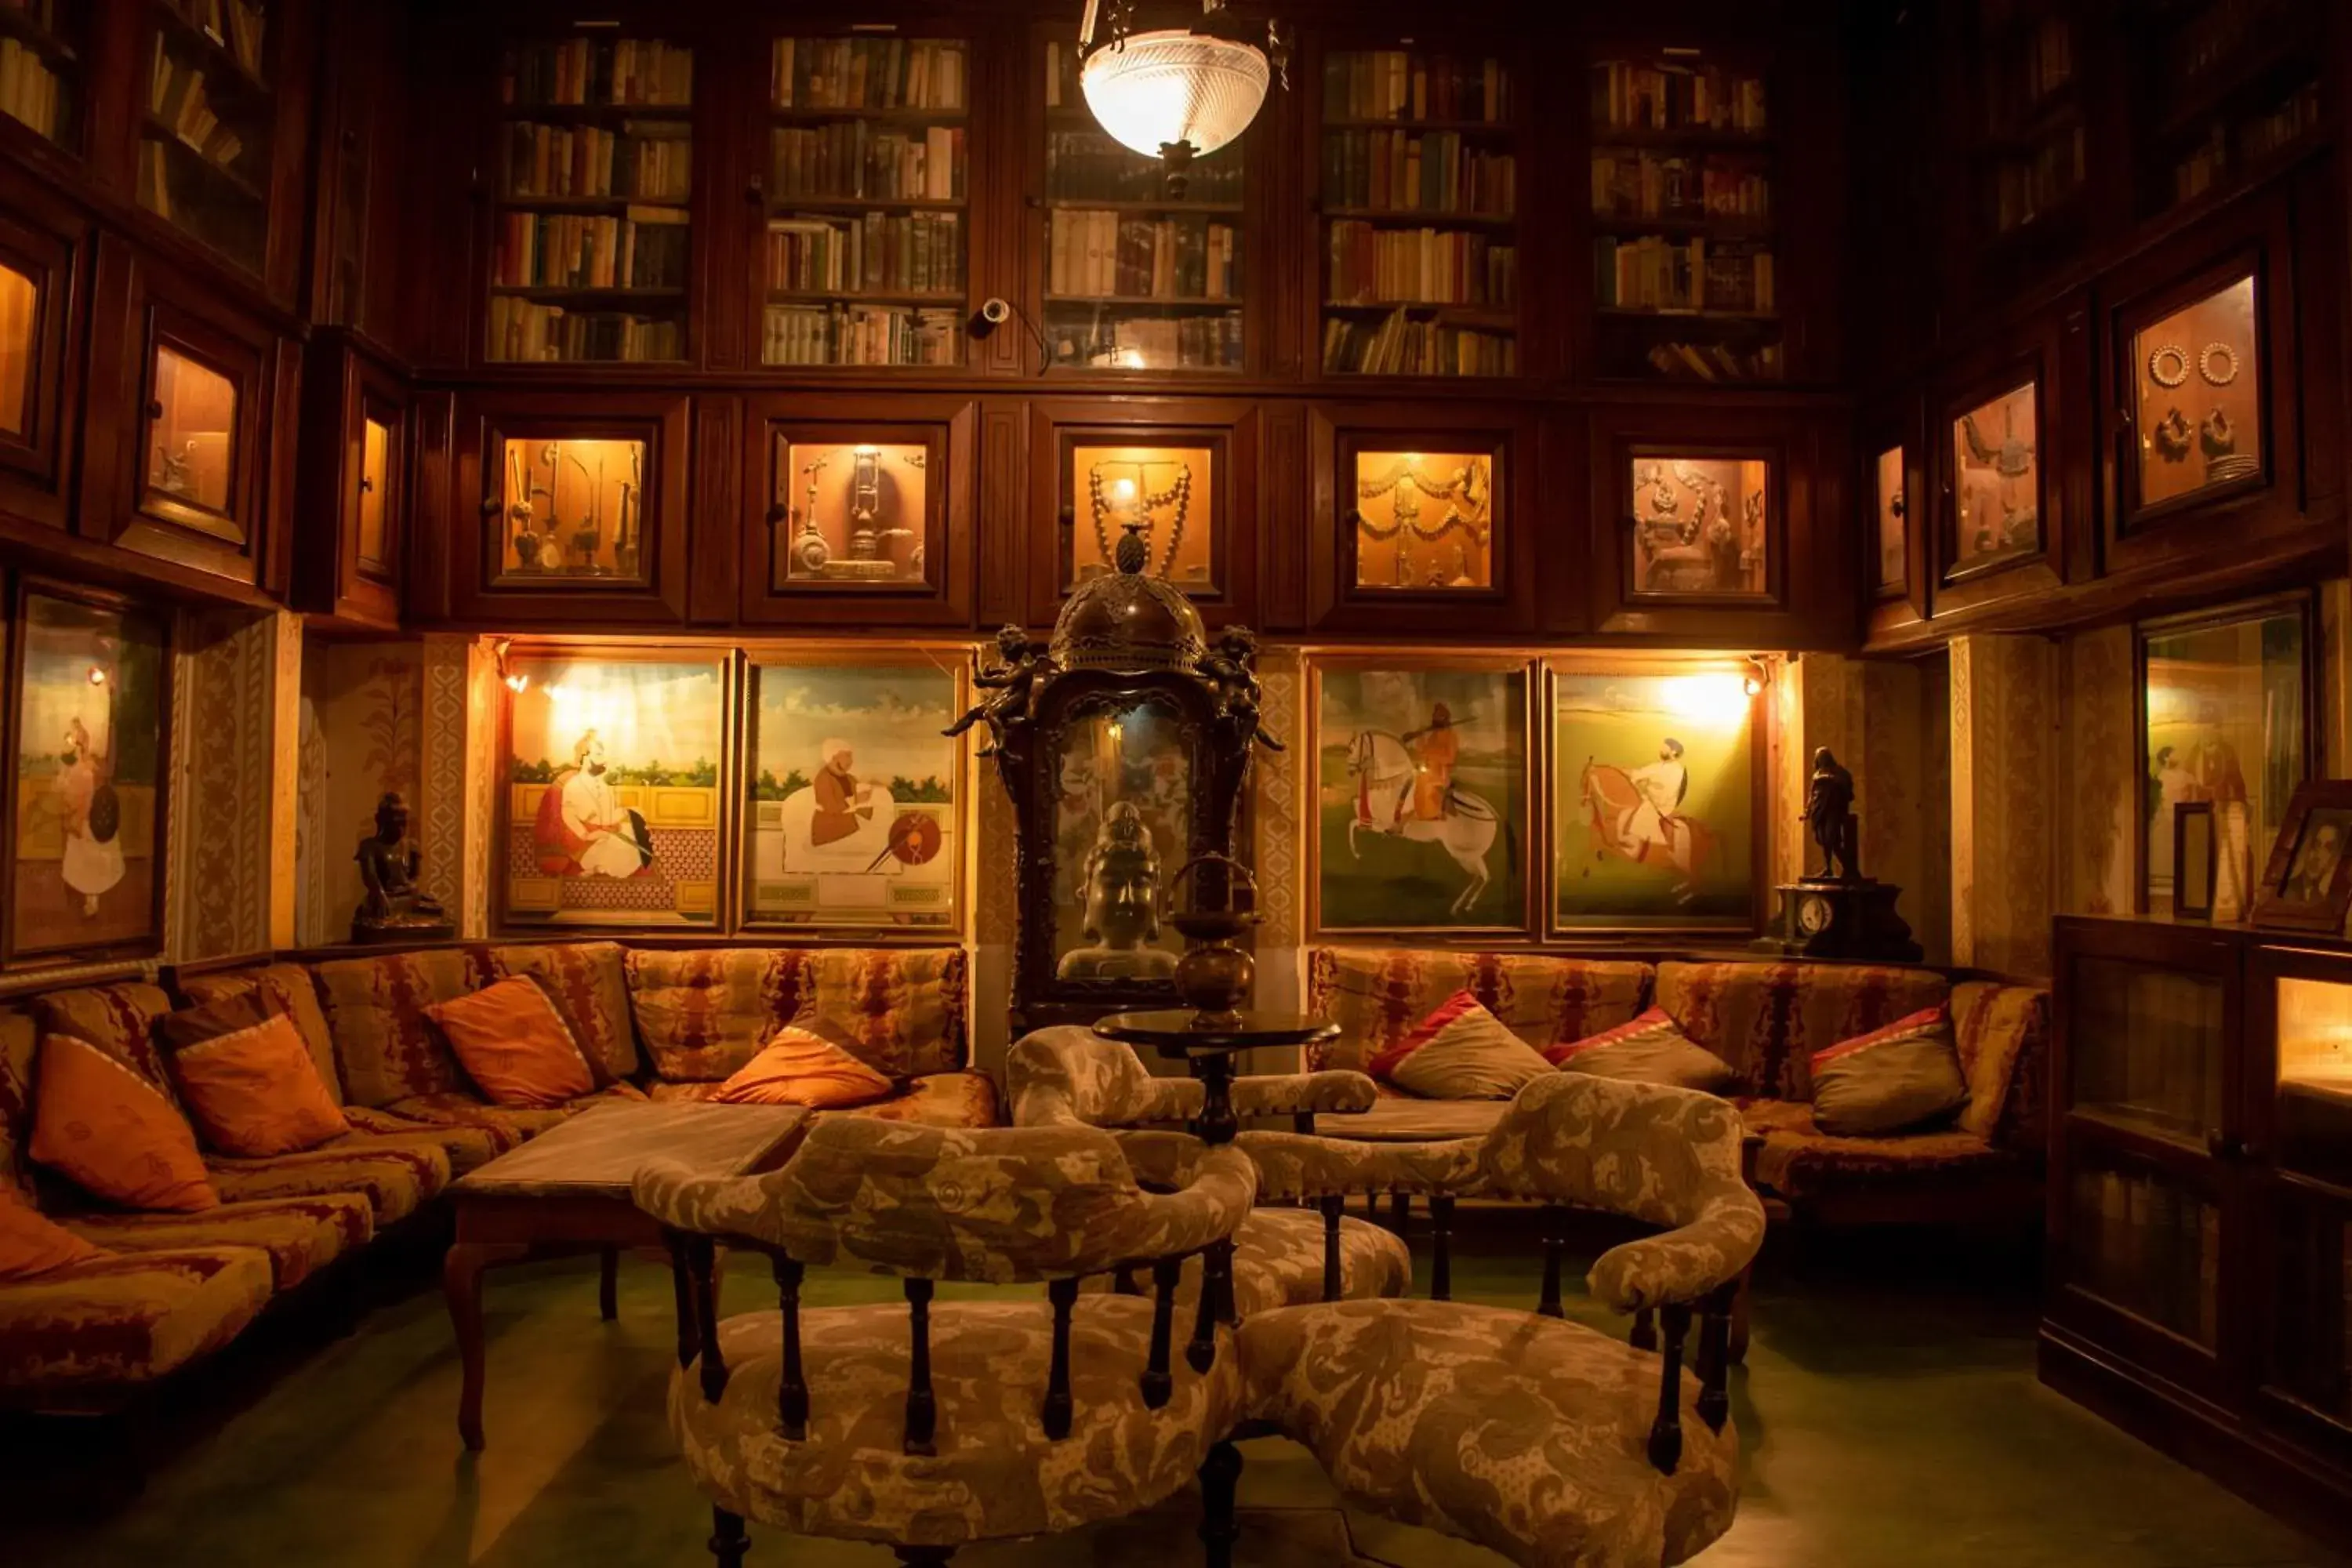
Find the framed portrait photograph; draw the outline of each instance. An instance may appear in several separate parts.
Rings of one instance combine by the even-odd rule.
[[[163,614],[110,595],[28,583],[18,590],[11,701],[12,751],[6,949],[9,959],[132,954],[160,950],[167,802],[165,777],[170,688],[169,621]]]
[[[2352,780],[2307,781],[2296,789],[2272,849],[2252,910],[2251,922],[2259,928],[2329,934],[2340,931],[2352,901]]]
[[[942,734],[964,709],[968,656],[957,649],[904,658],[869,650],[783,654],[751,651],[748,678],[743,918],[748,925],[832,930],[958,929],[966,845],[965,742]]]
[[[500,888],[505,925],[713,927],[719,921],[726,849],[723,791],[731,656],[696,658],[685,650],[563,648],[512,655],[507,668],[520,688],[509,688]]]
[[[1524,931],[1528,926],[1528,868],[1530,821],[1529,668],[1519,659],[1333,660],[1312,666],[1318,800],[1311,877],[1315,929],[1324,931]]]
[[[1548,673],[1552,775],[1550,929],[1563,933],[1617,929],[1755,929],[1758,919],[1758,697],[1748,694],[1745,670],[1727,664],[1624,665],[1609,668],[1556,659]]]

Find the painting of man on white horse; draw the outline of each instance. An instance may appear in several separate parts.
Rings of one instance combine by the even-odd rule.
[[[1524,769],[1523,677],[1517,672],[1326,670],[1322,690],[1322,918],[1325,928],[1513,925],[1523,905],[1524,885],[1517,852]]]

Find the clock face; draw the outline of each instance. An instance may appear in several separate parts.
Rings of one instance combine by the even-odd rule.
[[[1816,935],[1828,927],[1831,922],[1832,911],[1829,900],[1816,895],[1809,895],[1800,900],[1796,913],[1796,921],[1800,933],[1808,936]]]

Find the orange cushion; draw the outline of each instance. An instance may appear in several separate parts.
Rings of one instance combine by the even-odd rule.
[[[187,1120],[152,1084],[85,1040],[54,1033],[44,1037],[39,1047],[35,1127],[29,1152],[34,1161],[51,1167],[97,1196],[131,1208],[183,1212],[207,1210],[219,1205]]]
[[[211,1145],[227,1155],[259,1158],[314,1148],[352,1130],[329,1093],[292,1019],[282,1013],[182,1049],[172,1058],[172,1070],[195,1121]]]
[[[29,1279],[72,1264],[105,1258],[110,1254],[54,1223],[27,1204],[13,1185],[0,1181],[0,1283]]]
[[[463,1068],[489,1100],[503,1107],[553,1109],[592,1093],[596,1086],[590,1065],[568,1022],[536,980],[515,975],[470,994],[425,1007],[424,1014],[442,1029]]]
[[[760,1053],[724,1082],[713,1099],[721,1103],[797,1105],[816,1108],[838,1108],[869,1103],[888,1097],[896,1089],[891,1079],[819,1035],[795,1025],[786,1025],[776,1032]]]

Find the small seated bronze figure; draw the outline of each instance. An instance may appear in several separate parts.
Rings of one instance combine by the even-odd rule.
[[[422,851],[406,838],[410,814],[402,796],[396,792],[384,794],[377,806],[374,835],[361,841],[355,857],[366,891],[352,924],[353,942],[411,942],[455,936],[455,924],[437,900],[416,885]]]

